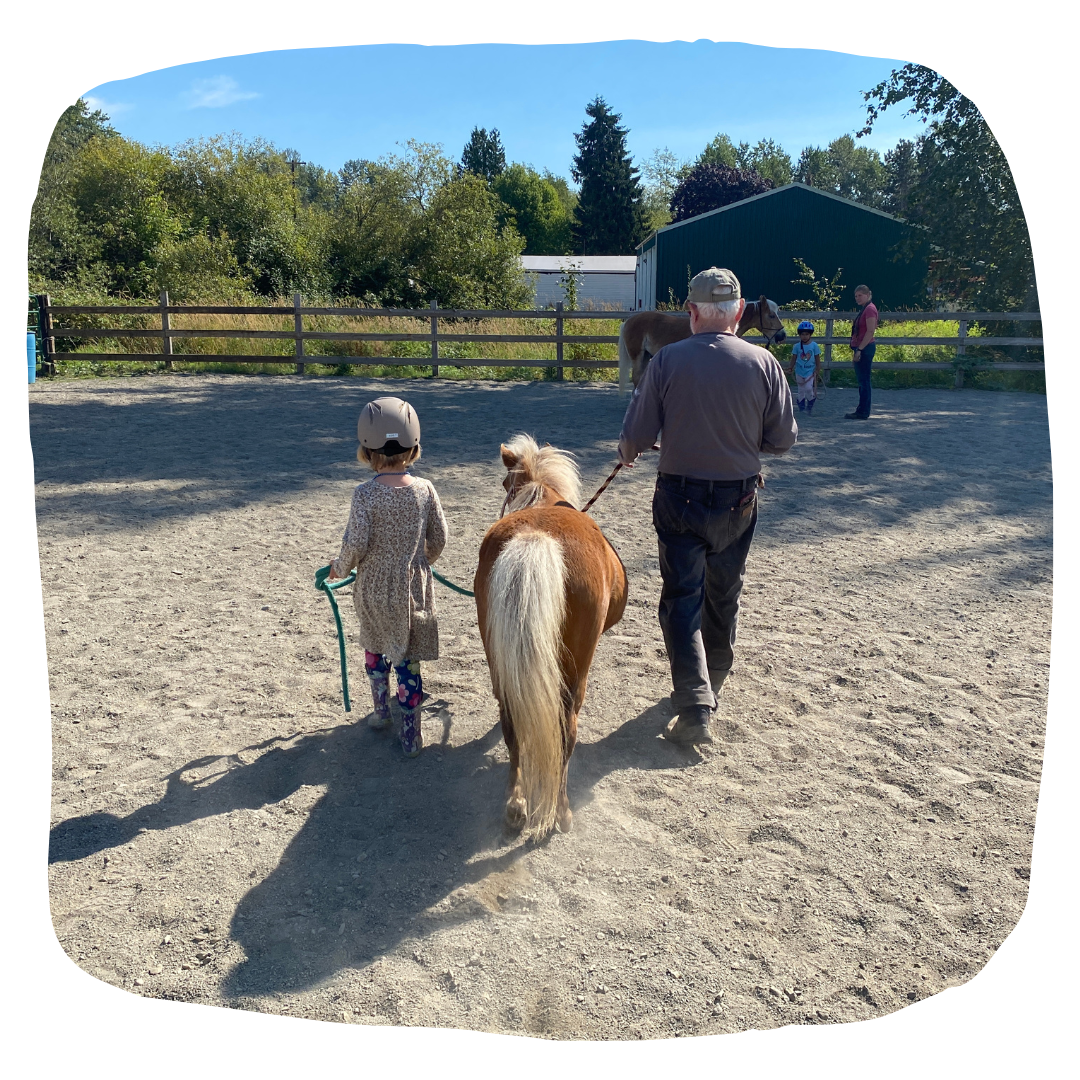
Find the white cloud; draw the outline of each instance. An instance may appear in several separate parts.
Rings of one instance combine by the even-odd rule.
[[[134,104],[117,102],[109,102],[103,99],[90,95],[83,98],[91,112],[99,110],[105,113],[110,118],[120,113],[128,111],[134,108]]]
[[[202,107],[213,108],[223,107],[239,101],[254,99],[262,95],[255,92],[241,90],[235,79],[223,75],[195,81],[190,90],[180,95],[190,109]]]

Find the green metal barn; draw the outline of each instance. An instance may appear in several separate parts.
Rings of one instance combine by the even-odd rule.
[[[862,282],[870,286],[879,310],[900,310],[926,307],[926,253],[905,260],[897,257],[897,246],[911,235],[912,227],[893,216],[800,183],[793,183],[659,229],[638,246],[636,307],[650,310],[674,297],[681,303],[688,293],[688,277],[713,265],[732,269],[741,282],[745,297],[753,299],[762,294],[784,306],[795,300],[813,299],[808,288],[791,284],[798,273],[794,259],[802,258],[820,279],[842,268],[840,285],[847,286],[838,306],[849,309],[854,307],[853,288]]]

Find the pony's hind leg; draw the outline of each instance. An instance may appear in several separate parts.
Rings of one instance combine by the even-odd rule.
[[[504,741],[508,749],[510,761],[504,812],[504,827],[508,832],[519,833],[524,827],[527,820],[527,803],[521,781],[519,762],[519,750],[512,722],[500,701],[500,719]]]
[[[573,826],[573,815],[569,806],[567,790],[568,771],[570,760],[576,745],[577,733],[577,719],[584,697],[584,686],[582,685],[579,692],[575,692],[566,713],[566,723],[564,735],[563,766],[556,810],[556,822],[559,832],[569,833]]]

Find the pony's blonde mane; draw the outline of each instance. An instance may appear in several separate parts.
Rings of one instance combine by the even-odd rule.
[[[532,506],[544,496],[546,490],[553,490],[566,501],[576,506],[581,502],[579,469],[571,453],[549,446],[540,447],[532,437],[526,434],[517,434],[503,448],[518,461],[514,471],[520,474],[516,479],[516,494],[509,504],[508,510],[513,511]]]

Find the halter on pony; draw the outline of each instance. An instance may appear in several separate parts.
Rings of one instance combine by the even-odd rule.
[[[780,344],[786,337],[782,322],[778,328],[771,334],[768,333],[763,325],[763,312],[761,304],[759,302],[756,307],[757,317],[757,328],[761,334],[765,337],[765,348],[769,349],[771,345]]]

